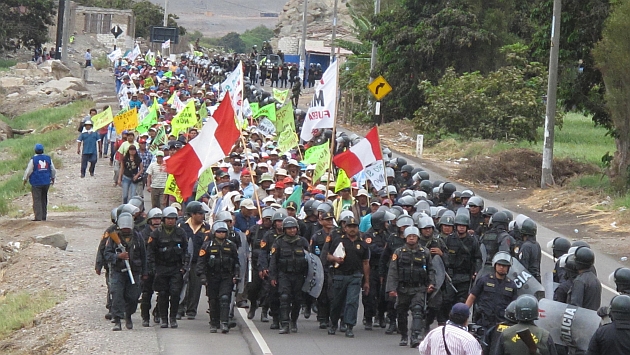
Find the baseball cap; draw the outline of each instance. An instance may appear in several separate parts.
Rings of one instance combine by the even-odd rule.
[[[280,176],[284,176],[286,177],[288,175],[286,170],[282,168],[281,168],[276,171],[276,175]]]
[[[147,142],[148,141],[144,138],[141,138],[137,141],[141,144],[146,144]]]
[[[163,158],[164,156],[164,152],[162,151],[157,151],[155,155],[156,155],[156,157],[162,156]]]
[[[252,200],[250,199],[243,199],[242,201],[241,199],[240,207],[243,207],[250,210],[255,210],[256,208]]]
[[[363,196],[368,197],[368,195],[367,190],[363,189],[359,189],[357,193],[356,197]]]
[[[451,312],[451,314],[455,315],[459,315],[467,318],[470,314],[470,310],[468,306],[466,304],[462,303],[457,303],[452,307]]]

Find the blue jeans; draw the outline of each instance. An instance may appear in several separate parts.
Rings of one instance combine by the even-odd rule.
[[[349,326],[355,326],[357,321],[357,317],[359,301],[359,297],[361,292],[361,284],[363,276],[360,272],[353,275],[335,275],[332,277],[333,285],[333,296],[331,303],[330,317],[332,326],[336,328],[339,319],[343,311],[343,322]]]
[[[86,172],[88,164],[89,161],[90,165],[89,169],[90,175],[94,175],[95,165],[97,161],[98,156],[96,152],[91,154],[82,154],[81,167],[81,177],[85,177]]]
[[[123,175],[122,178],[122,203],[125,204],[134,196],[136,195],[136,191],[137,185],[140,183],[133,183],[133,179]]]

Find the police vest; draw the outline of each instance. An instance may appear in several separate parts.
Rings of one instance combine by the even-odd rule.
[[[33,171],[29,177],[29,183],[33,186],[41,186],[50,185],[51,181],[51,158],[46,155],[36,155],[32,157],[33,163]]]
[[[260,255],[263,251],[261,250],[266,246],[266,242],[263,242],[264,236],[269,229],[264,229],[261,225],[257,225],[247,233],[251,236],[253,234],[251,241],[252,255],[252,266],[257,269],[257,262]]]
[[[156,257],[156,265],[170,267],[183,265],[184,257],[186,251],[183,246],[186,239],[185,231],[178,227],[174,228],[173,232],[169,234],[165,231],[163,227],[160,227],[158,237],[155,241],[157,250]],[[150,239],[149,243],[151,243]]]
[[[423,248],[418,248],[416,251],[407,247],[402,247],[396,251],[392,257],[393,261],[397,261],[398,273],[399,282],[405,284],[400,286],[415,287],[425,284],[428,278],[426,267],[427,261],[427,251]]]
[[[308,265],[306,258],[304,246],[300,244],[301,238],[297,238],[294,242],[289,242],[283,238],[277,242],[277,246],[281,249],[275,252],[272,248],[272,253],[277,252],[278,254],[278,270],[287,273],[294,273],[298,274],[306,272]]]
[[[486,232],[481,239],[481,243],[486,246],[487,255],[486,264],[491,264],[492,259],[499,250],[501,244],[504,238],[509,235],[504,231],[500,231],[494,228]]]
[[[470,246],[466,246],[465,241],[472,237],[467,236],[463,239],[460,239],[456,233],[449,235],[446,239],[446,243],[447,245],[449,258],[448,271],[451,276],[456,274],[465,275],[472,275],[474,266],[472,256],[473,251],[470,249],[475,247],[474,243]]]
[[[529,329],[533,339],[537,346],[538,353],[542,355],[549,355],[550,353],[547,345],[548,343],[549,332],[532,324],[526,324],[520,323],[504,330],[501,337],[504,347],[504,355],[513,355],[526,354],[528,353],[528,349],[524,342],[520,338],[517,333],[518,332],[525,329]]]
[[[206,247],[201,250],[199,255],[203,256],[208,253],[207,262],[207,268],[211,274],[231,274],[234,269],[234,264],[238,257],[234,243],[226,239],[221,245],[214,240],[210,241]]]

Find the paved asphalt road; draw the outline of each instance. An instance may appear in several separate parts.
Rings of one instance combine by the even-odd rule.
[[[348,339],[340,332],[334,336],[329,336],[325,330],[319,330],[314,313],[308,321],[301,316],[298,322],[299,330],[298,334],[280,335],[277,330],[269,330],[270,323],[261,323],[259,319],[260,311],[253,322],[246,320],[246,309],[237,310],[238,327],[226,335],[209,333],[206,296],[203,291],[197,319],[179,321],[180,326],[178,330],[156,328],[161,354],[177,354],[190,355],[211,353],[236,355],[247,354],[272,354],[277,355],[314,354],[340,354],[351,355],[384,354],[394,352],[398,354],[416,354],[418,350],[398,347],[399,335],[384,335],[384,329],[376,328],[372,331],[365,331],[361,324],[362,306],[359,310],[358,325],[355,329],[355,339]],[[622,264],[602,253],[596,253],[596,266],[600,280],[604,286],[602,297],[602,304],[608,304],[614,293],[614,284],[609,283],[607,276]],[[553,267],[550,251],[546,248],[547,242],[561,235],[544,226],[538,225],[538,240],[543,249],[542,272],[550,272]],[[423,166],[421,159],[414,159],[411,164],[425,168],[430,174],[432,179],[448,180]],[[499,203],[485,198],[486,206],[493,206],[499,209],[504,209]],[[464,186],[458,185],[458,190],[463,190]]]

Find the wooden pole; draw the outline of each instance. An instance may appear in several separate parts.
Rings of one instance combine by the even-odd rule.
[[[254,186],[254,196],[257,202],[257,208],[259,213],[259,217],[262,218],[262,213],[260,205],[260,201],[258,197],[258,191],[257,187],[258,187],[255,183]],[[247,157],[247,154],[245,157],[250,173],[250,178],[254,172],[252,168],[251,163]],[[241,130],[240,138],[241,142],[242,143],[244,152],[245,152],[246,146],[245,140]],[[253,180],[253,176],[252,179]],[[253,185],[253,181],[252,182]]]
[[[335,108],[331,139],[330,146],[330,156],[328,172],[327,193],[330,185],[331,175],[333,173],[332,160],[334,156],[334,153],[336,134],[337,119],[339,104],[339,99],[338,95],[339,91],[339,63],[337,63],[336,80],[337,86],[335,90]],[[337,61],[340,59],[336,59]]]
[[[385,179],[385,187],[387,194],[388,199],[390,200],[392,205],[393,205],[393,201],[391,201],[391,198],[388,187],[387,174],[386,168],[385,161],[386,160],[382,159],[384,177]],[[380,142],[380,136],[378,128],[378,125],[375,125],[375,127],[377,131],[377,135],[379,138],[379,147],[382,149]]]

